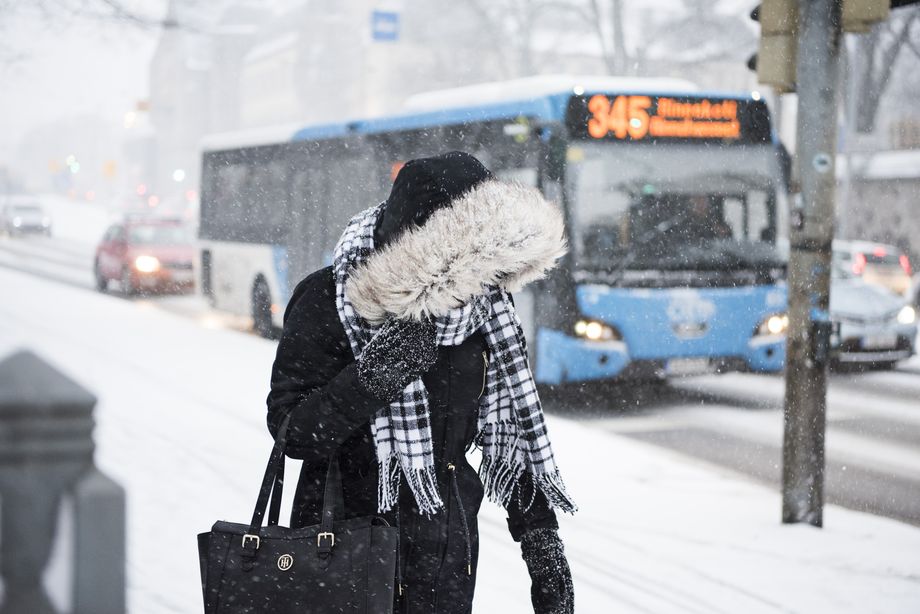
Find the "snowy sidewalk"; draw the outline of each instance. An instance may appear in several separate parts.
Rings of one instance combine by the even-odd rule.
[[[242,333],[212,329],[144,304],[132,303],[57,284],[0,268],[0,357],[24,346],[38,353],[98,395],[97,464],[129,489],[129,602],[132,614],[195,613],[201,610],[195,535],[217,519],[248,520],[271,443],[264,427],[264,401],[275,344]],[[575,579],[578,611],[584,614],[627,613],[752,614],[772,612],[888,614],[920,612],[920,530],[903,524],[830,506],[826,511],[824,530],[779,524],[780,496],[725,471],[553,416],[549,423],[559,461],[582,511],[560,521]],[[476,613],[529,613],[529,581],[517,547],[508,536],[501,510],[486,502],[480,524],[483,539]]]

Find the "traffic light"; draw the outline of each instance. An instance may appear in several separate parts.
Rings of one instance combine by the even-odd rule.
[[[796,73],[796,36],[798,28],[798,0],[764,0],[761,4],[754,8],[750,15],[752,19],[759,22],[761,26],[761,34],[758,51],[748,62],[748,66],[757,72],[759,82],[771,86],[776,93],[786,93],[795,91]]]
[[[796,61],[798,18],[798,0],[764,0],[761,4],[753,9],[750,16],[762,26],[758,52],[748,60],[748,67],[757,72],[759,82],[771,86],[778,93],[795,92],[796,80]],[[862,33],[868,32],[872,25],[888,18],[891,6],[897,7],[915,3],[919,0],[842,0],[842,29],[847,32]]]

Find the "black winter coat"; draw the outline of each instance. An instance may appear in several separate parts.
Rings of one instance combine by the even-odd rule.
[[[343,477],[346,517],[376,515],[378,468],[369,422],[382,405],[358,381],[354,357],[335,307],[335,286],[331,266],[310,275],[296,287],[284,317],[284,329],[273,368],[268,405],[268,425],[273,437],[284,416],[292,413],[288,456],[304,460],[295,496],[291,527],[319,524],[323,483],[329,455],[338,450]],[[482,335],[477,333],[457,347],[439,347],[439,359],[423,378],[429,395],[431,425],[438,482],[445,510],[428,518],[419,513],[409,488],[402,486],[399,509],[403,596],[397,597],[396,612],[418,614],[463,614],[471,611],[478,551],[477,516],[484,490],[475,469],[466,461],[465,452],[472,445],[477,429],[478,407],[485,374],[487,345]],[[535,492],[525,476],[508,508],[510,534],[516,541],[530,528],[557,527],[555,515],[540,491]],[[396,513],[389,513],[388,520],[396,522]],[[522,507],[520,501],[533,502]]]

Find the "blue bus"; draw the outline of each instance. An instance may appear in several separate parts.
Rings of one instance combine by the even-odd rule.
[[[210,137],[203,145],[200,223],[202,289],[216,307],[252,317],[256,330],[269,336],[277,327],[294,283],[313,270],[329,264],[335,242],[351,215],[384,199],[395,174],[406,159],[457,149],[477,155],[497,176],[533,185],[564,206],[571,251],[549,278],[531,285],[514,298],[530,341],[529,349],[537,381],[547,385],[619,378],[648,379],[719,371],[778,371],[783,367],[786,325],[785,265],[776,246],[786,225],[788,157],[774,135],[767,106],[756,92],[741,95],[701,92],[690,82],[674,80],[595,78],[534,78],[427,94],[408,101],[406,112],[383,118]]]

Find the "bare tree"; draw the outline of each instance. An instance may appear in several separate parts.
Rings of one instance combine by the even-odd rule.
[[[172,19],[138,10],[122,0],[30,0],[26,2],[19,0],[0,0],[0,64],[10,64],[27,58],[27,53],[22,50],[10,47],[4,34],[14,28],[18,20],[28,16],[35,16],[50,28],[62,28],[75,20],[86,20],[144,29],[171,28],[179,27],[178,23]],[[198,0],[187,0],[193,2]]]
[[[748,27],[746,14],[724,13],[715,11],[711,0],[683,0],[684,10],[681,14],[669,17],[659,23],[649,36],[649,40],[656,41],[657,50],[686,62],[701,63],[725,60],[743,60],[756,45],[757,39],[753,31]]]
[[[891,83],[891,76],[903,47],[920,57],[920,7],[906,7],[892,12],[891,19],[875,25],[870,33],[857,37],[854,56],[852,60],[851,78],[855,79],[855,127],[859,133],[871,133],[874,129],[880,101]]]
[[[600,43],[604,61],[609,74],[622,75],[626,73],[630,64],[630,59],[626,50],[624,35],[623,12],[623,5],[622,0],[610,0],[606,11],[609,15],[609,31],[604,28],[605,16],[605,11],[598,0],[590,0],[589,4],[590,16],[589,20],[593,23],[596,35]]]
[[[582,33],[589,36],[595,34],[594,14],[584,0],[470,0],[467,4],[479,20],[498,61],[502,67],[501,72],[509,77],[534,74],[538,68],[559,55],[558,49],[563,45],[538,45],[537,36],[555,36],[560,42],[564,37]],[[541,51],[541,47],[549,47],[550,51]]]

